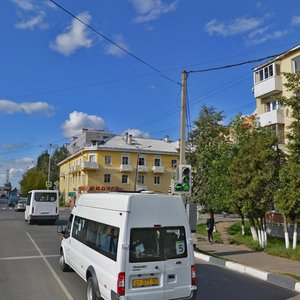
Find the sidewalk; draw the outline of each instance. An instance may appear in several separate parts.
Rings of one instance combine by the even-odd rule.
[[[269,255],[262,252],[257,252],[250,249],[243,245],[214,244],[210,244],[207,240],[207,237],[197,235],[197,241],[195,254],[195,258],[214,264],[245,274],[267,281],[276,285],[290,289],[300,293],[300,282],[299,282],[286,274],[296,275],[300,277],[300,262]],[[223,259],[210,256],[212,255],[224,258]],[[204,254],[198,251],[204,251],[208,254]]]

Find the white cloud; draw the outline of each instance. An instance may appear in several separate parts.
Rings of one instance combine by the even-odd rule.
[[[73,53],[78,49],[82,47],[88,48],[92,46],[92,39],[89,38],[88,32],[88,28],[83,24],[77,20],[73,18],[71,25],[67,27],[66,32],[58,35],[55,40],[55,41],[50,43],[50,48],[59,52],[67,56],[71,55]],[[88,12],[82,12],[77,17],[87,24],[89,24],[91,17]]]
[[[119,57],[123,56],[126,53],[118,47],[112,44],[108,44],[110,45],[105,46],[105,53],[108,54]],[[113,38],[113,41],[117,44],[123,48],[127,51],[129,51],[129,46],[125,43],[124,38],[122,34],[115,34]]]
[[[27,163],[32,164],[33,160],[33,158],[25,157],[23,158],[19,158],[14,161],[17,163],[22,163],[29,164]]]
[[[205,30],[211,35],[220,35],[225,37],[230,36],[232,36],[245,33],[255,29],[260,25],[261,25],[263,20],[262,19],[254,18],[237,18],[230,23],[226,24],[222,23],[216,20],[212,20],[205,25]]]
[[[252,39],[248,38],[245,45],[252,46],[264,43],[270,40],[275,40],[280,38],[288,34],[289,32],[286,30],[282,31],[276,31],[269,33],[267,33],[261,36],[262,37],[257,36],[256,38]],[[262,33],[264,33],[263,31]]]
[[[0,148],[5,149],[17,149],[21,148],[25,146],[25,144],[0,144]]]
[[[24,113],[28,114],[37,113],[41,112],[48,116],[53,115],[55,108],[47,103],[45,102],[28,102],[18,103],[8,100],[0,100],[0,113],[12,114],[19,113]]]
[[[106,130],[107,129],[105,123],[102,118],[99,117],[95,115],[89,115],[85,113],[81,112],[73,111],[73,112],[69,114],[69,119],[64,122],[62,126],[63,132],[64,137],[70,137],[79,135],[82,131],[82,128]]]
[[[121,134],[124,135],[125,133],[129,133],[127,134],[134,136],[132,137],[136,137],[149,138],[150,136],[150,134],[142,131],[138,129],[128,129]]]
[[[30,0],[11,0],[17,7],[21,9],[26,11],[30,11],[35,9],[35,7],[32,1]]]
[[[292,18],[291,25],[295,26],[300,25],[300,16],[295,16]]]
[[[134,22],[139,23],[145,22],[158,19],[162,14],[170,12],[176,10],[178,2],[179,1],[173,1],[173,2],[169,4],[165,4],[160,0],[128,0],[133,6],[136,11],[139,15],[139,16],[135,18]]]
[[[43,21],[45,14],[42,12],[40,12],[40,14],[27,20],[19,22],[20,23],[15,24],[15,27],[19,29],[25,30],[26,29],[32,29],[37,26],[42,29],[48,28],[48,26],[45,22],[44,24]]]

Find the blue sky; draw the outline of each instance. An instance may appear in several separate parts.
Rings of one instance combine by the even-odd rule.
[[[117,134],[129,131],[135,135],[159,139],[168,134],[173,140],[179,139],[180,115],[180,90],[181,74],[183,70],[194,71],[238,63],[280,53],[299,44],[300,18],[299,0],[282,1],[272,0],[263,1],[247,0],[213,0],[209,1],[189,0],[58,0],[56,2],[96,31],[90,29],[48,0],[2,0],[0,7],[1,42],[0,53],[0,112],[2,128],[0,136],[0,186],[5,182],[6,170],[10,168],[10,181],[16,187],[24,171],[30,167],[50,143],[59,146],[67,142],[83,128],[104,129]],[[255,110],[255,101],[251,90],[253,85],[252,70],[257,64],[248,64],[239,67],[203,73],[191,73],[188,77],[188,98],[191,122],[197,118],[202,105],[214,106],[217,111],[223,111],[227,122],[238,113],[249,114]],[[120,46],[124,51],[112,44],[107,39]]]

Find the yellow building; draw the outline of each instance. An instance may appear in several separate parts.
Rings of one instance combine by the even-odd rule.
[[[73,138],[73,142],[67,147],[71,155],[57,165],[60,167],[60,181],[59,188],[65,203],[72,201],[81,193],[117,191],[130,191],[149,190],[162,193],[168,193],[172,177],[173,178],[176,166],[179,159],[179,143],[170,141],[168,137],[162,140],[133,137],[127,133],[123,136],[108,134],[99,130],[93,130],[83,129],[82,133],[79,137]]]
[[[254,69],[254,86],[253,90],[256,101],[256,114],[261,126],[271,126],[278,136],[280,145],[282,149],[287,142],[286,138],[286,134],[289,130],[288,127],[292,121],[290,108],[285,107],[281,107],[275,97],[285,96],[290,97],[291,93],[286,90],[284,83],[286,83],[286,79],[282,74],[282,72],[293,73],[300,72],[300,44],[267,62],[259,66]]]

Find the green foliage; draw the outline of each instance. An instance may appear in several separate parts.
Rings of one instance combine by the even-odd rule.
[[[36,170],[35,168],[31,168],[25,172],[20,182],[21,190],[21,195],[25,197],[30,190],[39,189],[45,189],[45,183],[47,179],[47,176],[41,171]]]
[[[22,178],[20,182],[21,192],[23,196],[27,195],[28,191],[35,189],[46,189],[46,182],[48,178],[49,158],[49,153],[45,150],[37,159],[37,163],[35,168],[30,169],[24,173]],[[57,164],[68,156],[67,150],[64,146],[55,150],[54,151],[50,159],[50,181],[54,182],[59,180],[59,168]]]
[[[224,117],[222,113],[216,112],[214,108],[203,106],[200,111],[198,119],[194,122],[195,128],[190,134],[188,142],[188,146],[190,150],[187,159],[192,165],[195,172],[193,175],[193,201],[199,203],[208,211],[220,212],[226,210],[226,199],[230,193],[227,181],[228,167],[230,155],[228,152],[230,150],[227,145],[228,130],[222,123]]]

